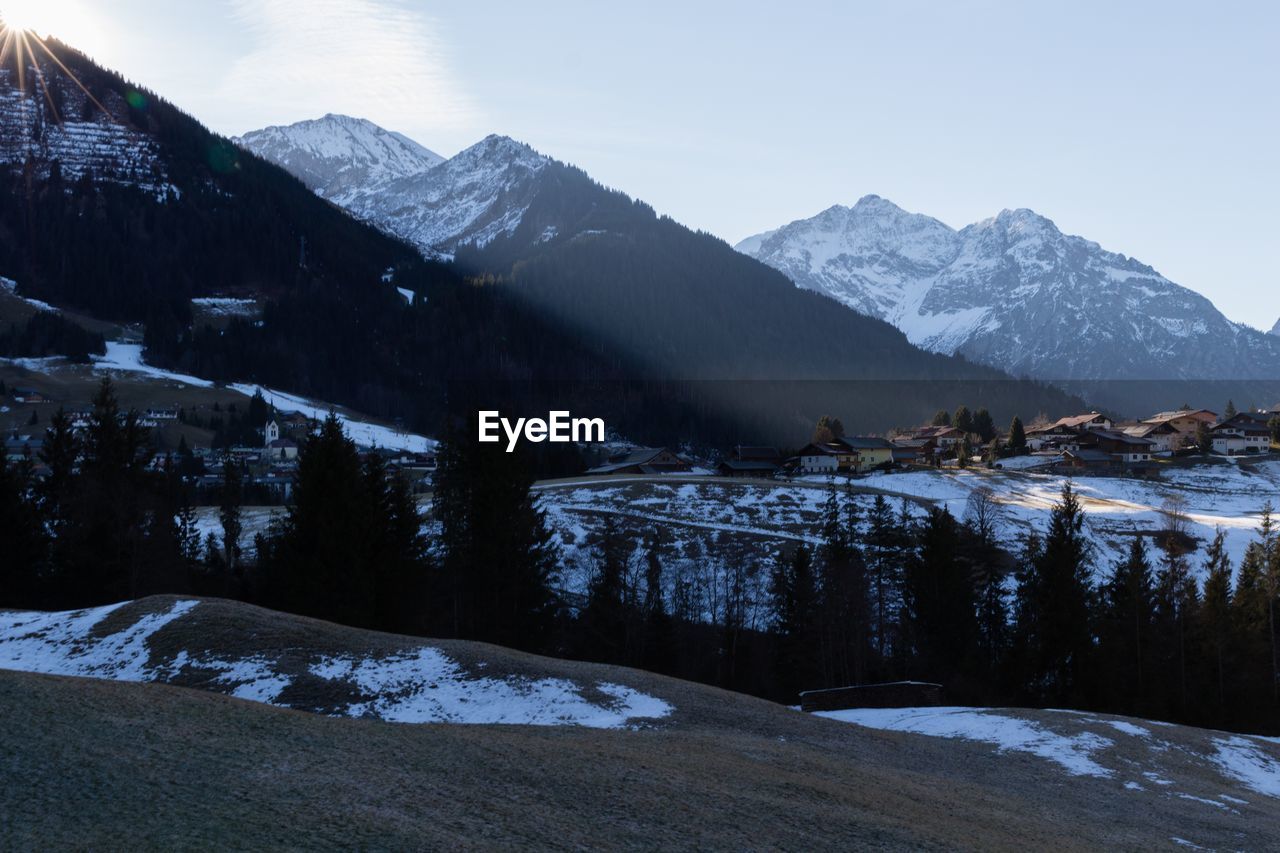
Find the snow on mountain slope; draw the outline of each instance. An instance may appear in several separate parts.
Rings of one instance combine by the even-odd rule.
[[[65,181],[73,181],[88,173],[98,180],[138,186],[161,197],[171,190],[156,144],[147,136],[131,127],[120,118],[129,110],[128,104],[115,92],[102,93],[99,103],[110,112],[106,115],[76,86],[64,76],[42,72],[50,96],[46,98],[42,89],[20,89],[14,69],[0,66],[0,164],[18,168],[30,161],[36,164],[37,173],[45,178],[55,161]],[[35,65],[29,65],[25,77],[35,78]]]
[[[484,244],[517,228],[537,189],[535,178],[550,161],[524,144],[493,134],[445,161],[403,136],[389,132],[366,120],[330,115],[322,119],[251,132],[236,140],[240,145],[290,171],[323,196],[348,209],[352,214],[416,245],[427,254],[448,255],[461,243]],[[397,146],[398,155],[367,153]]]
[[[1163,277],[1151,267],[1082,238],[1063,234],[1050,220],[1027,209],[1009,210],[957,231],[931,217],[910,213],[872,194],[850,207],[835,206],[813,217],[743,241],[736,248],[786,273],[798,286],[825,293],[856,310],[894,323],[916,344],[937,352],[956,353],[1012,373],[1048,379],[1203,379],[1280,378],[1280,343],[1254,329],[1229,321],[1204,297]]]
[[[444,158],[401,134],[386,130],[365,119],[333,114],[318,119],[303,121],[287,126],[273,126],[250,132],[233,140],[239,145],[287,169],[318,194],[340,205],[345,205],[353,193],[379,186],[391,180],[420,174],[444,162]]]
[[[0,612],[0,669],[135,682],[158,682],[194,686],[243,699],[333,715],[408,723],[495,723],[620,728],[669,716],[674,709],[667,702],[624,685],[603,681],[581,684],[566,678],[503,674],[486,660],[468,668],[441,649],[430,645],[362,650],[359,654],[338,650],[258,647],[252,650],[234,649],[196,620],[207,610],[217,615],[227,604],[157,598],[68,612]]]
[[[1278,319],[1271,329],[1269,334],[1280,336],[1280,319]]]

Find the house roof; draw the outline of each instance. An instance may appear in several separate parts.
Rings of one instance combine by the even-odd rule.
[[[1067,450],[1062,454],[1088,462],[1109,462],[1113,461],[1113,457],[1108,453],[1098,450],[1090,448],[1082,448],[1075,450]]]
[[[1127,445],[1144,447],[1153,445],[1152,441],[1144,437],[1137,435],[1133,435],[1122,431],[1108,430],[1099,430],[1092,432],[1098,439],[1122,443]]]
[[[913,437],[927,439],[948,436],[952,434],[960,434],[960,430],[953,426],[930,426],[919,428],[913,431]]]
[[[1181,409],[1183,410],[1167,411],[1158,413],[1144,420],[1145,423],[1155,423],[1163,421],[1168,421],[1184,417],[1193,417],[1199,415],[1205,415],[1213,419],[1217,419],[1217,414],[1208,409]]]
[[[838,455],[850,453],[852,449],[842,441],[832,442],[819,444],[811,443],[800,450],[798,455],[803,456],[830,455]]]
[[[1166,421],[1162,421],[1157,423],[1142,423],[1126,427],[1122,431],[1126,434],[1139,437],[1146,437],[1156,434],[1175,434],[1178,432]]]
[[[1096,411],[1091,413],[1062,417],[1057,421],[1050,425],[1047,429],[1052,429],[1058,427],[1075,428],[1099,419],[1110,420]]]
[[[740,460],[774,460],[779,459],[781,455],[779,451],[776,447],[761,446],[746,446],[740,445],[735,448],[735,456]]]
[[[846,437],[841,440],[844,444],[851,448],[856,450],[879,449],[891,449],[893,446],[891,442],[884,438],[876,436],[858,436],[854,437]]]
[[[589,469],[586,473],[609,473],[629,467],[638,467],[647,473],[652,473],[659,469],[646,470],[657,456],[665,452],[671,452],[666,448],[635,448],[628,452],[611,457],[606,464]]]
[[[764,460],[750,460],[728,459],[720,462],[720,467],[735,471],[751,471],[772,472],[776,470],[778,466],[775,463]]]
[[[1238,431],[1246,435],[1270,435],[1270,430],[1267,424],[1254,420],[1233,419],[1213,426],[1211,431],[1215,433],[1222,432],[1229,430]]]

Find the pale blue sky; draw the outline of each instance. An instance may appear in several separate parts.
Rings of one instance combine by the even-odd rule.
[[[958,227],[1010,207],[1032,207],[1064,228],[1139,259],[1213,299],[1231,318],[1269,329],[1280,315],[1280,277],[1275,270],[1276,197],[1280,187],[1280,4],[1261,2],[825,2],[476,2],[472,0],[211,0],[197,4],[147,0],[39,0],[72,42],[174,101],[219,131],[233,133],[335,111],[363,115],[449,156],[491,131],[519,138],[684,222],[732,241],[872,192]]]

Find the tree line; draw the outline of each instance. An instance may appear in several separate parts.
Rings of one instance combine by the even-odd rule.
[[[635,666],[794,703],[801,690],[898,680],[941,682],[950,702],[1082,708],[1248,731],[1276,731],[1280,662],[1276,613],[1280,600],[1280,534],[1269,506],[1240,566],[1232,566],[1221,530],[1196,559],[1184,506],[1171,500],[1158,533],[1133,536],[1121,553],[1104,554],[1091,544],[1079,498],[1067,484],[1043,527],[1016,540],[992,492],[976,490],[959,519],[942,506],[920,510],[876,496],[867,504],[847,486],[829,488],[812,545],[767,555],[737,540],[719,554],[695,554],[695,575],[671,558],[661,527],[628,532],[609,515],[585,545],[589,572],[581,588],[566,590],[562,557],[531,489],[534,479],[529,460],[474,441],[474,424],[459,420],[445,433],[431,514],[423,514],[406,485],[373,454],[362,455],[331,416],[302,446],[292,502],[245,554],[244,477],[235,463],[225,462],[215,524],[198,525],[177,464],[152,471],[137,413],[120,411],[109,380],[100,387],[87,429],[76,433],[60,412],[51,418],[41,456],[48,473],[37,479],[29,462],[0,466],[0,539],[6,543],[0,606],[57,609],[91,606],[156,593],[221,595],[355,626],[426,636],[483,640],[530,651]]]

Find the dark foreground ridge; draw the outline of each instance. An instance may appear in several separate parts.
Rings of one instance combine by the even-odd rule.
[[[448,847],[629,847],[981,849],[1174,848],[1180,838],[1202,846],[1261,849],[1280,836],[1280,791],[1264,792],[1280,759],[1280,746],[1266,740],[1097,715],[1036,711],[958,712],[931,724],[937,734],[960,718],[1003,731],[1004,748],[984,741],[885,731],[807,715],[764,701],[638,671],[540,658],[481,644],[447,643],[359,631],[219,600],[197,600],[157,629],[153,623],[186,601],[161,596],[107,613],[66,655],[56,650],[68,617],[15,628],[16,614],[1,614],[0,663],[9,668],[23,648],[26,661],[79,659],[122,676],[151,672],[194,687],[0,671],[0,713],[7,722],[0,763],[1,846]],[[316,671],[314,661],[347,660],[354,673],[434,648],[458,664],[451,677],[527,686],[547,677],[572,682],[587,696],[592,685],[621,685],[672,706],[668,715],[609,729],[572,725],[401,724],[299,711],[226,696],[252,659],[293,676]],[[1231,745],[1255,762],[1252,783],[1224,771],[1221,752]],[[232,662],[230,681],[184,663],[191,660]],[[314,705],[368,700],[370,696],[312,696]],[[46,640],[55,643],[37,659],[28,653]]]

